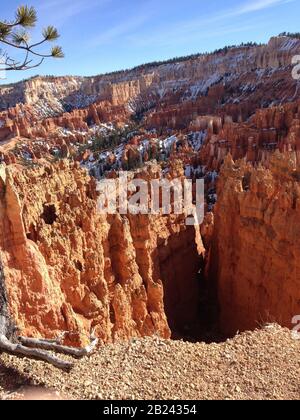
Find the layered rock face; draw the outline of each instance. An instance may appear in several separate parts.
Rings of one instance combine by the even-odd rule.
[[[300,50],[300,41],[284,37],[272,39],[268,45],[236,48],[175,63],[151,66],[93,78],[36,78],[0,90],[0,140],[0,257],[4,267],[5,283],[12,313],[23,335],[53,337],[68,330],[70,344],[84,344],[92,328],[104,342],[132,337],[157,334],[163,337],[185,333],[196,324],[201,310],[200,276],[205,274],[220,307],[219,321],[225,334],[256,327],[259,322],[274,321],[289,327],[293,316],[299,313],[299,179],[300,123],[299,83],[291,77],[291,58]],[[102,175],[116,176],[116,171],[132,163],[141,165],[154,158],[159,159],[167,177],[205,177],[208,213],[201,229],[207,254],[204,249],[198,227],[186,227],[184,216],[100,215],[97,209],[96,182],[74,160]],[[105,126],[107,139],[114,127],[124,127],[133,115],[144,118],[144,126],[128,138],[119,136],[113,145],[93,149],[91,139]],[[162,178],[161,168],[148,165],[137,175],[148,181]],[[72,163],[63,160],[50,164],[56,157],[73,159]],[[220,171],[219,187],[216,195],[215,183]],[[26,170],[19,163],[23,163],[36,168]],[[203,258],[207,264],[203,271]]]
[[[300,303],[300,233],[299,229],[300,203],[300,167],[295,153],[283,154],[276,152],[270,160],[269,170],[260,166],[255,169],[252,165],[241,161],[234,163],[229,155],[226,160],[221,172],[218,188],[218,201],[215,209],[214,226],[209,259],[209,271],[210,281],[214,282],[220,308],[219,318],[223,333],[233,335],[239,330],[253,329],[264,323],[276,321],[282,325],[290,327],[292,318],[299,313]]]
[[[193,119],[194,115],[216,113],[223,116],[230,115],[234,121],[247,118],[258,108],[265,107],[271,104],[278,104],[295,99],[298,91],[297,82],[291,78],[291,58],[300,51],[300,40],[284,37],[271,38],[267,45],[259,46],[234,48],[213,54],[209,54],[172,64],[151,65],[128,71],[107,75],[88,78],[76,77],[44,78],[40,77],[14,85],[0,88],[0,105],[5,111],[0,114],[0,141],[11,135],[18,136],[24,127],[33,125],[42,119],[60,115],[69,110],[88,108],[93,103],[108,102],[114,107],[125,107],[132,112],[142,112],[156,109],[147,116],[147,126],[158,128],[174,128],[179,129],[187,126]],[[80,116],[84,119],[84,114]]]
[[[261,163],[268,167],[269,161],[276,150],[282,152],[294,151],[299,162],[300,156],[300,120],[299,116],[300,104],[299,100],[294,102],[280,106],[263,109],[258,109],[247,122],[239,123],[232,122],[231,118],[224,119],[213,117],[198,117],[190,128],[195,129],[206,129],[208,134],[204,145],[200,154],[202,161],[210,168],[219,170],[223,162],[226,155],[230,153],[235,161],[246,157],[246,161],[256,164]]]
[[[0,189],[0,255],[4,266],[5,282],[9,299],[11,312],[23,335],[53,337],[63,331],[71,332],[70,340],[72,344],[83,344],[89,335],[91,329],[95,329],[97,336],[105,342],[137,336],[158,335],[168,338],[171,333],[170,328],[183,328],[194,320],[197,314],[199,297],[195,275],[200,267],[200,253],[204,251],[199,234],[194,227],[187,227],[183,216],[102,215],[98,212],[95,180],[88,177],[77,165],[62,161],[55,166],[47,165],[34,170],[19,171],[15,166],[1,166]],[[143,176],[159,177],[159,170],[151,167]],[[166,304],[170,327],[164,310]],[[188,285],[190,292],[181,293]]]
[[[129,111],[123,106],[113,106],[108,102],[103,101],[91,105],[87,108],[74,110],[69,113],[64,113],[60,116],[45,118],[40,120],[29,106],[20,104],[6,113],[7,117],[0,129],[0,137],[21,137],[31,139],[45,139],[53,134],[57,133],[57,129],[63,129],[77,134],[80,141],[80,132],[88,132],[91,125],[97,125],[108,122],[117,124],[126,122],[129,117]]]

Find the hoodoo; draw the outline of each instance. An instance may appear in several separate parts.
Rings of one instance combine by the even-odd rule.
[[[198,334],[204,296],[214,296],[215,315],[222,333],[233,334],[239,330],[254,328],[261,322],[276,321],[288,327],[298,308],[298,245],[297,236],[299,173],[299,103],[296,98],[297,82],[291,76],[293,55],[300,46],[300,41],[282,37],[271,39],[268,45],[236,48],[171,64],[150,65],[144,70],[90,78],[37,78],[1,89],[1,101],[11,107],[1,113],[2,158],[1,171],[1,225],[0,252],[5,276],[2,282],[5,286],[10,313],[23,335],[50,338],[69,332],[67,340],[75,345],[85,345],[92,328],[103,342],[155,334],[165,337]],[[205,179],[206,211],[213,211],[213,219],[205,218],[206,228],[194,227],[187,227],[182,216],[100,215],[97,211],[97,177],[130,168],[142,179],[159,179],[166,173],[170,179],[185,176]],[[146,128],[122,130],[122,126],[132,114],[142,112]],[[268,82],[272,67],[272,107],[258,109],[268,101],[265,92],[262,100],[259,87]],[[184,82],[179,89],[176,83],[179,75]],[[78,90],[86,102],[78,102]],[[163,87],[164,97],[156,95]],[[249,59],[256,71],[249,70]],[[154,157],[158,163],[148,165]],[[202,115],[205,108],[211,115]]]
[[[300,312],[300,98],[299,64],[300,40],[297,34],[283,34],[264,44],[244,44],[198,55],[145,65],[129,70],[91,77],[59,76],[39,76],[13,84],[0,85],[0,351],[25,358],[21,361],[1,355],[0,362],[30,364],[33,373],[38,365],[31,358],[50,363],[81,377],[81,366],[90,374],[89,385],[104,367],[108,373],[107,384],[125,382],[122,398],[127,399],[128,382],[136,375],[147,381],[160,383],[155,372],[161,356],[170,363],[160,368],[173,387],[173,375],[189,375],[190,364],[195,370],[187,392],[177,378],[177,398],[193,396],[207,387],[207,360],[224,399],[229,392],[242,394],[241,372],[236,372],[241,350],[247,362],[259,343],[266,347],[282,339],[288,349],[292,338],[284,328],[292,328],[294,319]],[[226,382],[219,383],[219,368],[236,379],[234,391]],[[135,411],[117,409],[112,405],[106,407],[107,413],[135,415]],[[197,213],[198,205],[205,218],[190,225],[186,218]],[[120,179],[123,175],[132,183],[122,196]],[[254,395],[260,385],[250,379],[247,383]],[[99,361],[99,348],[113,357]],[[135,195],[138,207],[123,207]],[[91,387],[91,395],[102,398],[101,390]],[[114,211],[100,212],[100,198],[107,208]],[[291,380],[291,396],[300,387]],[[76,365],[72,359],[92,355]],[[136,372],[145,356],[149,363]],[[56,32],[48,28],[48,36],[56,38]],[[153,180],[161,186],[155,195]],[[158,391],[146,396],[157,398],[161,396]],[[264,352],[259,368],[268,360]],[[0,365],[0,397],[3,388]],[[202,180],[203,192],[196,189]],[[117,368],[113,356],[118,354]],[[64,360],[55,353],[67,355]],[[174,349],[174,362],[169,358]],[[48,366],[50,379],[53,366]],[[74,394],[81,388],[74,385]]]

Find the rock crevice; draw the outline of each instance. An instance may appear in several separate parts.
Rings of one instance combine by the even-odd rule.
[[[198,285],[194,275],[201,260],[198,250],[204,251],[199,234],[194,227],[187,227],[183,216],[102,215],[97,212],[97,197],[95,180],[89,177],[77,164],[62,161],[57,164],[21,171],[14,166],[6,167],[1,194],[0,206],[1,217],[0,252],[5,268],[5,280],[12,314],[24,336],[53,338],[63,331],[78,332],[78,344],[83,344],[91,329],[95,329],[97,336],[105,342],[156,334],[163,337],[169,337],[174,323],[179,327],[189,323],[196,314],[197,297],[190,288]],[[169,300],[174,303],[177,312],[173,314],[169,308],[171,323],[166,317],[165,306],[170,307]]]

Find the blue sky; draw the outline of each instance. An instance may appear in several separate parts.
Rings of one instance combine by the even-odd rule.
[[[250,41],[265,42],[272,36],[283,31],[300,31],[300,0],[229,0],[225,2],[220,0],[48,0],[9,0],[0,0],[1,10],[1,18],[10,18],[14,9],[19,5],[24,3],[36,7],[39,17],[38,30],[50,23],[57,26],[61,35],[59,43],[63,48],[66,56],[64,60],[48,60],[40,68],[25,72],[8,72],[6,83],[19,80],[36,74],[75,75],[93,75],[115,70],[127,68],[147,62],[200,52],[209,51],[231,44]],[[38,31],[34,29],[33,40],[37,39]]]

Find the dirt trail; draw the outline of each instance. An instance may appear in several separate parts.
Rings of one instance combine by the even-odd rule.
[[[177,341],[154,339],[149,338],[132,340],[128,343],[119,343],[102,347],[91,357],[78,362],[69,375],[43,363],[25,359],[21,360],[5,355],[0,356],[0,398],[5,399],[31,398],[38,399],[58,399],[62,398],[79,399],[202,399],[300,399],[300,341],[294,340],[289,330],[273,325],[261,330],[243,334],[222,344],[194,344]]]

